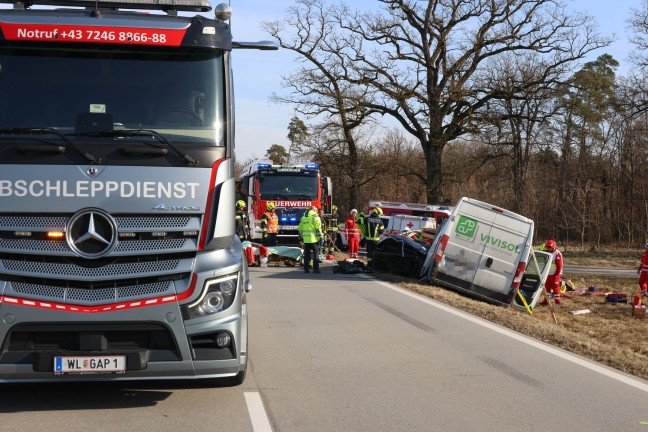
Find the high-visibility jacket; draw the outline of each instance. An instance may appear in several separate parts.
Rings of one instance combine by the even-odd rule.
[[[318,243],[320,238],[322,237],[321,224],[321,220],[315,211],[311,211],[302,217],[299,224],[298,229],[299,234],[303,242],[306,244]]]
[[[356,217],[356,223],[360,232],[363,237],[366,237],[365,214],[361,211]]]
[[[262,215],[261,224],[261,228],[264,234],[266,233],[271,234],[278,232],[278,223],[279,221],[276,212],[272,211],[273,212],[267,211]]]
[[[331,232],[338,231],[338,213],[334,213],[330,215],[329,215],[325,218],[326,224],[326,230],[327,232]]]
[[[246,212],[241,210],[237,210],[235,218],[236,230],[237,236],[242,240],[249,239],[250,235],[250,229],[249,220]]]
[[[384,226],[382,221],[379,216],[378,216],[373,213],[372,214],[364,218],[365,232],[366,233],[365,238],[371,241],[379,241],[380,235],[384,230]]]

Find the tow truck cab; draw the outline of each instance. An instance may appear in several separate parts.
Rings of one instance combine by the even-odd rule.
[[[233,43],[228,21],[232,10],[226,5],[218,5],[213,13],[207,0],[161,0],[36,0],[27,2],[2,0],[0,10],[0,317],[0,382],[103,380],[190,379],[226,379],[237,385],[243,380],[247,366],[247,293],[251,286],[241,246],[233,234],[235,197],[231,50],[235,48],[277,49],[271,43]]]

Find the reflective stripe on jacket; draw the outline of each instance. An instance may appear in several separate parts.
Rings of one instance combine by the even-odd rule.
[[[265,212],[262,217],[261,224],[262,231],[270,234],[278,232],[278,215],[274,212]]]
[[[311,211],[306,215],[301,218],[298,228],[299,233],[302,240],[305,243],[311,244],[312,243],[317,243],[322,236],[321,227],[321,221],[319,217],[316,213]]]
[[[325,219],[326,221],[326,231],[338,231],[338,221],[337,214],[334,214],[329,216]]]
[[[375,241],[379,240],[380,235],[384,230],[384,226],[382,220],[377,216],[367,216],[364,221],[365,223],[366,239]]]
[[[346,237],[347,239],[352,238],[359,238],[360,236],[360,231],[356,223],[354,216],[350,216],[346,221],[345,226]]]

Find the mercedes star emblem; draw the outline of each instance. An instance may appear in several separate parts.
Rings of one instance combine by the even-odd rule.
[[[86,209],[75,214],[69,221],[67,225],[66,238],[69,247],[78,255],[85,258],[98,258],[107,255],[112,249],[116,243],[117,237],[117,230],[116,223],[110,215],[98,209]]]

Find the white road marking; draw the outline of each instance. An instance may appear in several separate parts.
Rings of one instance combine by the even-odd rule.
[[[423,296],[385,282],[374,280],[379,284],[393,290],[406,295],[457,316],[529,345],[601,374],[631,386],[648,393],[648,384],[624,374],[610,370],[600,365],[578,357],[536,340],[509,330],[505,328],[453,308]],[[359,276],[370,278],[369,276],[361,275]]]
[[[254,432],[272,432],[272,430],[262,401],[259,392],[244,392],[244,395],[248,409]]]

